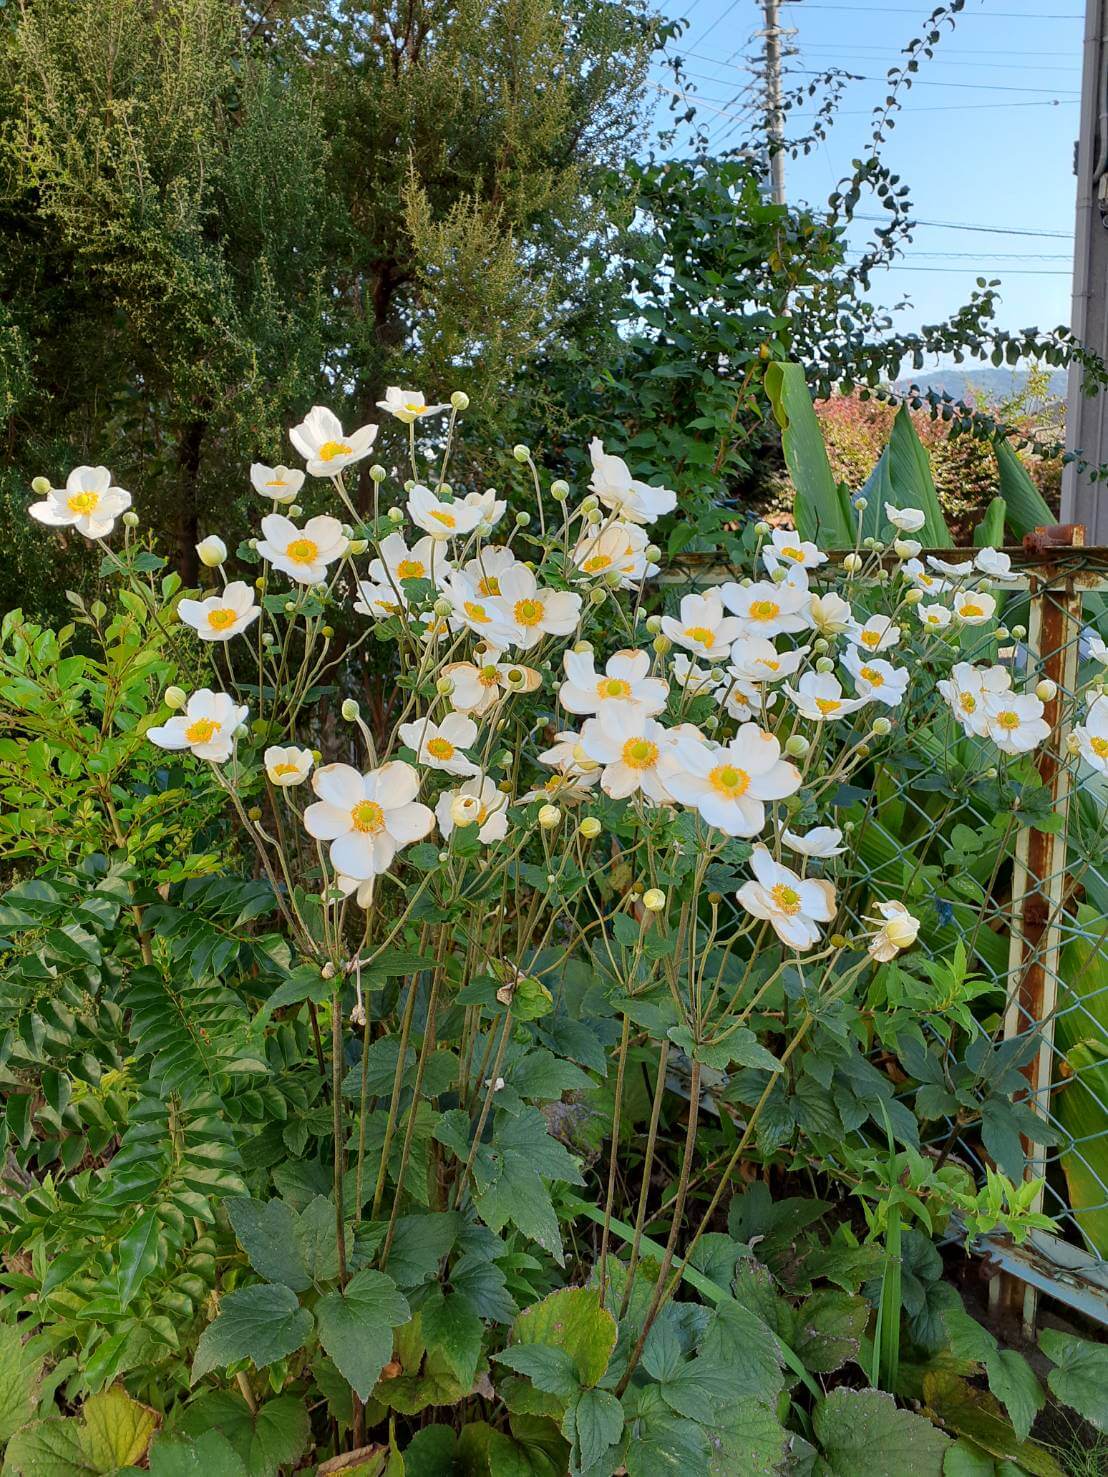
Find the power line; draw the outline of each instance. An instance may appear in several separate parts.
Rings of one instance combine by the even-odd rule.
[[[1024,87],[1012,85],[980,83],[933,81],[913,76],[911,85],[976,90],[987,90],[1024,93],[1059,92],[1068,91],[1052,87]],[[890,78],[868,74],[860,74],[851,72],[847,74],[849,80],[863,80],[890,84]],[[800,68],[788,68],[788,72],[793,75],[822,76],[823,72],[812,69]],[[1076,98],[1080,95],[1079,90],[1073,89],[1072,96]]]
[[[849,4],[827,3],[823,0],[814,0],[814,3],[805,3],[804,10],[830,10],[859,12],[877,15],[894,13],[918,16],[920,11],[916,7],[868,6]],[[1041,12],[966,12],[959,13],[958,21],[973,18],[991,19],[995,18],[1059,20],[1083,20],[1083,16],[1076,13],[1069,13],[1061,15]]]
[[[909,271],[915,273],[932,273],[964,275],[969,274],[979,278],[1001,274],[978,270],[968,266],[964,268],[919,266],[911,263],[881,264],[880,269],[890,271]],[[1070,278],[1073,272],[1057,269],[1045,269],[1005,268],[1002,273],[1007,276],[1024,275],[1046,275]]]
[[[937,220],[913,219],[913,225],[993,234],[1034,237],[1047,237],[1057,239],[1072,240],[1072,233],[1038,228],[1017,228],[1013,227]],[[854,219],[870,222],[888,223],[888,217],[857,214]]]
[[[996,69],[1040,72],[1044,71],[1061,72],[1078,75],[1081,68],[1072,68],[1029,66],[1025,67],[1016,65],[999,63],[957,62],[936,59],[928,63],[928,67],[955,65],[969,68],[992,67]],[[718,68],[725,67],[729,70],[740,71],[748,70],[747,66],[723,61],[704,53],[688,50],[674,53],[682,57],[706,62]],[[840,51],[852,55],[861,48],[809,46],[805,43],[804,50],[805,56],[810,52]],[[881,54],[890,57],[904,56],[905,53],[885,48]],[[1018,54],[1029,55],[1034,53],[1025,52]],[[813,70],[812,75],[822,75]],[[724,80],[714,78],[708,80]],[[1033,89],[1040,91],[1047,89]]]

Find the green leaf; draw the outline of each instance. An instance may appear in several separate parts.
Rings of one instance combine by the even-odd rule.
[[[30,1419],[35,1410],[37,1393],[42,1374],[43,1360],[28,1354],[18,1327],[12,1324],[0,1323],[0,1446]]]
[[[839,1388],[819,1402],[813,1414],[813,1427],[829,1473],[837,1477],[855,1477],[864,1472],[867,1477],[903,1477],[906,1472],[915,1477],[942,1477],[944,1453],[951,1444],[947,1436],[923,1417],[897,1407],[892,1397],[880,1391]]]
[[[1070,1406],[1099,1430],[1108,1432],[1108,1348],[1053,1329],[1043,1329],[1039,1337],[1039,1347],[1055,1364],[1048,1377],[1049,1389],[1059,1400]]]
[[[924,1402],[929,1411],[949,1429],[990,1453],[999,1460],[1012,1462],[1036,1477],[1063,1477],[1062,1469],[1045,1449],[1030,1441],[1021,1441],[1006,1418],[998,1402],[987,1392],[978,1389],[954,1374],[940,1371],[925,1373],[922,1388]]]
[[[579,1385],[577,1367],[571,1355],[563,1348],[537,1343],[511,1345],[496,1355],[496,1360],[530,1379],[536,1388],[567,1400],[577,1392]]]
[[[1005,543],[1005,527],[1006,503],[1003,497],[995,496],[990,502],[982,519],[973,530],[972,541],[974,546],[978,548],[992,547],[999,548]]]
[[[769,1404],[775,1401],[783,1385],[779,1344],[773,1332],[757,1314],[728,1297],[720,1301],[713,1313],[701,1345],[701,1355],[729,1372],[732,1398],[754,1398]]]
[[[266,1402],[253,1414],[238,1393],[214,1391],[205,1394],[188,1406],[180,1422],[180,1430],[197,1439],[206,1431],[217,1430],[231,1447],[243,1466],[248,1477],[274,1477],[281,1467],[294,1467],[307,1448],[310,1432],[310,1421],[304,1401],[288,1394]],[[219,1468],[211,1468],[199,1477],[223,1477]]]
[[[319,1285],[332,1282],[337,1278],[339,1269],[336,1233],[336,1218],[334,1202],[326,1196],[316,1195],[298,1216],[294,1228],[294,1242],[304,1267],[312,1281]]]
[[[995,442],[995,453],[998,466],[1000,494],[1006,505],[1007,525],[1020,540],[1037,527],[1054,525],[1055,516],[1032,480],[1026,468],[1008,441],[1004,439]]]
[[[79,1417],[31,1422],[13,1435],[5,1454],[5,1471],[25,1477],[87,1477],[87,1473],[106,1474],[139,1463],[145,1455],[160,1418],[154,1410],[131,1399],[122,1388],[116,1387],[87,1399]]]
[[[312,1328],[312,1314],[300,1307],[294,1291],[280,1284],[264,1284],[237,1290],[223,1297],[216,1320],[201,1333],[192,1369],[192,1383],[214,1368],[220,1368],[244,1358],[250,1358],[258,1369],[300,1349]]]
[[[793,1347],[808,1369],[818,1373],[832,1373],[848,1361],[857,1359],[870,1314],[869,1305],[864,1298],[832,1290],[820,1290],[809,1297],[797,1311]]]
[[[149,1466],[151,1477],[253,1477],[224,1434],[215,1430],[207,1430],[196,1436],[177,1435],[171,1436],[159,1435],[151,1446]]]
[[[141,1217],[119,1242],[119,1299],[121,1307],[126,1308],[146,1278],[158,1266],[158,1252],[160,1225],[156,1212],[150,1211]]]
[[[316,1310],[321,1345],[361,1399],[368,1399],[383,1367],[392,1358],[393,1328],[407,1322],[410,1316],[408,1304],[389,1276],[373,1270],[365,1269],[356,1274],[343,1289],[335,1289],[319,1300]]]
[[[577,1466],[586,1470],[601,1459],[605,1453],[619,1441],[624,1427],[624,1414],[620,1403],[612,1393],[597,1389],[583,1390],[569,1407],[562,1425],[562,1434],[577,1448]]]
[[[429,1212],[399,1217],[386,1269],[400,1288],[413,1288],[435,1276],[443,1259],[451,1251],[462,1225],[461,1217],[456,1212]]]
[[[297,1215],[285,1201],[278,1199],[262,1202],[246,1197],[232,1197],[225,1202],[232,1226],[255,1271],[269,1281],[282,1284],[297,1292],[306,1290],[312,1283],[297,1251],[295,1235]]]
[[[421,1308],[423,1333],[429,1347],[438,1349],[443,1355],[459,1382],[466,1387],[472,1386],[481,1352],[484,1323],[470,1308],[467,1299],[453,1291],[440,1297],[437,1301],[429,1299]]]
[[[603,1376],[616,1343],[617,1331],[615,1319],[600,1303],[599,1290],[592,1288],[564,1288],[552,1293],[520,1314],[512,1329],[513,1345],[541,1344],[564,1350],[571,1358],[581,1386],[594,1387]]]
[[[725,1428],[711,1434],[710,1441],[712,1451],[709,1469],[710,1477],[769,1477],[782,1469],[788,1434],[771,1408],[754,1400],[743,1400],[729,1411]]]
[[[800,365],[774,362],[766,366],[764,383],[775,417],[782,433],[782,450],[795,489],[794,512],[797,529],[803,539],[816,541],[822,549],[853,549],[855,538],[853,520],[831,470],[820,425],[813,408],[803,369]]]
[[[876,470],[862,490],[868,502],[863,521],[863,536],[888,536],[888,526],[884,510],[886,500],[901,508],[912,508],[924,513],[927,518],[919,537],[926,547],[945,548],[950,546],[951,540],[942,512],[927,452],[917,435],[908,406],[902,403],[894,418],[889,440],[878,465],[884,464],[884,473],[879,477]]]

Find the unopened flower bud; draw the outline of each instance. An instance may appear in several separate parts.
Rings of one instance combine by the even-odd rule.
[[[530,458],[530,450],[525,444],[519,443],[513,449],[513,456],[518,463],[526,463]]]
[[[290,614],[294,613],[296,609],[296,602],[292,600],[287,600],[284,604],[284,611]]]
[[[550,490],[550,494],[555,501],[562,502],[568,497],[569,489],[568,483],[562,479],[556,479],[551,483]]]
[[[770,577],[773,583],[780,584],[784,582],[788,575],[788,571],[780,566],[771,570]]]
[[[580,834],[587,839],[594,839],[600,835],[602,827],[600,820],[595,817],[590,816],[582,819],[579,825]]]
[[[909,605],[915,605],[920,603],[923,598],[923,590],[914,587],[905,592],[904,597],[904,602]]]
[[[867,758],[871,752],[869,744],[862,742],[857,747],[857,753],[860,758]]]
[[[480,814],[481,805],[478,796],[463,794],[458,794],[453,797],[450,806],[450,814],[453,824],[458,827],[466,827],[476,822]]]
[[[652,644],[654,652],[661,657],[665,655],[672,649],[672,642],[667,636],[660,634],[654,637]]]
[[[846,936],[841,933],[833,933],[828,937],[828,942],[831,947],[837,949],[841,949],[847,946],[848,940]]]
[[[599,505],[599,499],[594,495],[589,493],[582,501],[580,506],[582,512],[586,514],[597,509]]]
[[[435,489],[436,495],[444,499],[449,500],[453,498],[453,488],[449,483],[442,482]]]
[[[1006,626],[1001,625],[996,628],[993,634],[995,639],[999,642],[1009,639],[1010,633]]]
[[[1011,628],[1011,634],[1017,641],[1022,640],[1027,636],[1027,628],[1022,625],[1016,625]]]
[[[793,734],[787,738],[783,747],[786,754],[794,758],[802,758],[808,753],[810,746],[809,740],[801,734]]]
[[[585,640],[580,640],[573,645],[572,649],[575,654],[589,654],[593,652],[594,648],[592,642]]]
[[[123,514],[122,521],[126,528],[133,529],[138,527],[140,520],[138,515],[133,509],[129,509]]]
[[[657,614],[648,616],[646,623],[646,629],[649,634],[656,635],[661,631],[662,625],[662,618]]]
[[[828,656],[820,656],[817,660],[815,664],[817,672],[825,674],[834,671],[835,662]]]
[[[888,735],[891,731],[892,725],[889,719],[885,717],[878,717],[873,722],[871,728],[871,734],[876,737],[883,737]]]
[[[589,592],[589,597],[590,603],[596,606],[604,604],[606,597],[604,590],[594,586]]]
[[[771,531],[771,526],[768,522],[761,520],[755,524],[755,533],[761,538],[768,536]]]
[[[516,525],[520,527],[525,527],[529,525],[531,521],[531,516],[529,512],[522,510],[516,513],[515,518]]]
[[[385,480],[387,475],[386,469],[381,465],[376,463],[371,465],[369,472],[371,478],[374,482],[379,483]]]
[[[387,516],[390,522],[396,524],[401,524],[404,520],[404,514],[401,508],[394,506],[388,510]]]
[[[255,805],[249,808],[247,812],[248,819],[255,823],[261,820],[262,814],[261,808]]]
[[[715,732],[719,725],[719,716],[711,713],[704,721],[703,727],[709,732]]]
[[[208,536],[195,546],[197,555],[206,567],[216,568],[223,564],[227,557],[228,550],[223,540],[216,536]]]
[[[332,639],[334,635],[334,628],[329,625],[323,625],[321,633],[326,640]]]
[[[185,707],[187,700],[187,695],[181,687],[173,685],[166,689],[163,698],[164,704],[172,710],[178,710]]]
[[[590,526],[598,526],[602,521],[602,515],[598,508],[593,508],[585,513],[585,521]]]
[[[360,715],[360,706],[356,700],[349,698],[344,700],[341,706],[341,715],[344,720],[350,722],[356,721]]]
[[[666,905],[666,894],[659,888],[650,888],[645,891],[642,898],[642,906],[650,912],[660,912]]]
[[[435,615],[441,618],[449,616],[453,609],[453,603],[447,596],[441,596],[434,601],[433,610]]]
[[[450,403],[454,410],[458,412],[463,412],[468,409],[470,402],[469,396],[464,391],[456,390],[450,395]]]
[[[1047,703],[1052,702],[1057,695],[1058,689],[1057,685],[1052,679],[1042,679],[1037,684],[1034,690],[1036,695],[1042,703]]]
[[[863,562],[861,556],[856,553],[850,553],[843,558],[843,567],[848,573],[852,573],[856,572],[862,568]]]
[[[659,546],[655,544],[648,544],[644,551],[644,555],[648,563],[656,563],[661,556],[661,550]]]
[[[812,649],[817,655],[821,655],[825,653],[830,649],[830,645],[826,638],[818,637],[812,643]]]
[[[453,679],[447,676],[440,676],[436,682],[436,690],[439,695],[444,696],[448,696],[453,693],[455,686]]]
[[[512,768],[514,757],[511,751],[505,749],[499,752],[494,761],[495,765],[504,770],[509,770]]]
[[[34,478],[31,483],[31,489],[38,497],[44,497],[48,495],[51,490],[51,485],[49,479],[44,476],[40,475]]]
[[[561,811],[559,807],[549,804],[542,806],[538,814],[538,823],[544,829],[552,829],[560,823],[561,817]]]
[[[289,506],[287,511],[289,516],[293,518],[301,516],[303,512],[303,506],[296,503],[294,503]]]
[[[879,540],[871,536],[866,538],[862,542],[862,546],[869,551],[874,551],[882,546]]]
[[[893,549],[898,558],[902,560],[914,557],[920,552],[921,545],[917,542],[896,538],[893,543]]]
[[[402,484],[405,492],[410,493],[416,485],[415,479],[411,478],[406,478]]]
[[[368,541],[364,539],[349,540],[348,552],[352,556],[359,556],[365,553],[368,548]]]
[[[267,631],[262,634],[262,640],[263,646],[268,647],[272,646],[275,642],[275,637],[272,632]]]
[[[868,506],[868,501],[864,496],[860,496],[854,499],[853,504],[856,511],[863,512]]]

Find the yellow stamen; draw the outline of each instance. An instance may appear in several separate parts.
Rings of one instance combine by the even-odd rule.
[[[826,716],[835,712],[841,708],[842,704],[840,700],[821,698],[818,697],[814,699],[815,705],[820,713]]]
[[[440,736],[431,739],[426,745],[427,753],[434,758],[445,761],[451,759],[456,751],[455,746],[448,740]]]
[[[382,808],[378,803],[368,800],[363,800],[355,805],[351,812],[351,819],[353,827],[358,833],[370,835],[375,834],[384,828],[384,813]]]
[[[544,607],[542,602],[536,599],[525,599],[516,602],[513,612],[515,619],[519,625],[528,628],[534,627],[540,623],[544,614]]]
[[[623,746],[621,755],[622,761],[628,768],[640,771],[653,767],[659,756],[658,745],[644,738],[628,739]]]
[[[491,623],[491,618],[483,606],[471,601],[465,601],[463,604],[463,609],[470,619],[479,623]]]
[[[584,571],[590,573],[601,572],[609,567],[613,563],[612,559],[608,556],[600,554],[595,554],[585,560],[582,567]]]
[[[750,784],[750,777],[747,772],[735,766],[725,764],[713,768],[708,776],[709,782],[718,793],[729,799],[737,798],[745,794]]]
[[[803,562],[804,558],[804,554],[801,549],[794,547],[783,547],[778,551],[781,556],[797,562]]]
[[[959,611],[960,615],[964,617],[973,617],[983,615],[984,611],[982,607],[970,601],[966,601],[961,604]]]
[[[800,911],[801,904],[800,897],[794,888],[780,882],[771,889],[770,894],[779,910],[787,915],[791,916]]]
[[[285,551],[288,558],[297,564],[310,565],[315,561],[319,552],[319,546],[309,538],[300,538],[289,543]]]
[[[441,509],[435,509],[430,511],[429,516],[433,518],[447,528],[455,528],[457,520],[454,516]]]
[[[866,630],[861,633],[860,639],[862,644],[871,649],[876,648],[880,643],[883,633],[875,631]]]
[[[1090,736],[1089,740],[1089,744],[1094,753],[1100,758],[1104,758],[1108,757],[1108,740],[1097,736]]]
[[[210,610],[206,618],[211,628],[218,631],[226,630],[234,623],[239,613],[232,608],[224,607]]]
[[[760,621],[770,620],[776,617],[780,612],[780,605],[772,600],[765,599],[752,602],[749,608],[749,614],[751,618]]]
[[[971,714],[976,711],[977,705],[976,700],[971,693],[964,692],[959,695],[959,705],[964,712]]]
[[[859,670],[862,677],[870,684],[877,687],[884,685],[885,680],[881,673],[872,667],[866,666],[862,666]]]
[[[276,478],[266,482],[264,485],[268,487],[284,487],[288,485],[285,479]]]
[[[996,714],[996,721],[1004,730],[1011,731],[1017,729],[1020,724],[1020,718],[1018,714],[1011,710],[1006,710]]]
[[[687,639],[698,643],[705,647],[713,646],[715,638],[713,631],[704,627],[691,627],[685,629],[684,634]]]
[[[477,587],[478,592],[486,597],[495,597],[501,595],[498,577],[494,576],[485,576],[478,582]]]
[[[196,720],[185,729],[185,737],[190,745],[208,744],[220,730],[222,725],[218,722],[209,718],[202,718]]]
[[[316,454],[317,459],[324,462],[330,462],[338,457],[351,454],[352,450],[351,446],[342,442],[328,441],[319,448]]]
[[[72,495],[67,498],[67,506],[70,512],[79,515],[91,515],[96,509],[100,500],[100,494],[94,491],[84,491]]]
[[[424,578],[426,572],[424,564],[420,560],[410,559],[403,559],[397,563],[396,573],[399,580]]]
[[[498,668],[494,665],[486,665],[479,670],[478,677],[479,684],[487,688],[492,688],[498,686],[499,676]]]
[[[273,766],[272,773],[274,777],[281,777],[290,774],[294,774],[299,772],[299,767],[296,763],[282,762]]]
[[[624,680],[612,678],[602,678],[596,685],[597,695],[603,699],[630,698],[632,690],[630,683]]]

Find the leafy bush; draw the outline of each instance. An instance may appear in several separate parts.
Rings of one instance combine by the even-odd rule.
[[[309,1460],[375,1473],[730,1473],[783,1467],[836,1473],[1059,1468],[1030,1430],[1046,1396],[1027,1363],[971,1319],[946,1280],[934,1235],[1041,1227],[1020,1138],[1045,1129],[1013,1094],[1034,1041],[997,1042],[1007,946],[982,920],[1022,827],[1053,823],[1033,756],[1048,733],[1033,674],[1017,688],[1000,655],[1008,563],[990,547],[962,566],[920,561],[910,534],[942,516],[926,486],[874,510],[876,535],[835,566],[805,532],[855,515],[815,457],[793,372],[774,365],[791,469],[807,473],[798,534],[746,524],[735,580],[656,597],[650,528],[677,500],[592,444],[590,492],[579,499],[515,448],[532,506],[513,518],[497,493],[447,482],[466,396],[432,407],[413,391],[390,391],[381,408],[408,429],[412,478],[370,467],[371,509],[359,516],[347,480],[372,455],[373,427],[350,434],[318,406],[290,433],[308,471],[254,466],[251,483],[272,508],[234,558],[214,534],[197,549],[213,583],[186,591],[104,469],[76,467],[62,489],[40,484],[31,516],[98,546],[102,593],[55,633],[10,613],[2,628],[4,851],[16,875],[0,906],[0,1014],[5,1112],[0,1432],[13,1473],[211,1470],[271,1474]],[[1052,1391],[1103,1428],[1103,1349],[1068,1336],[1044,1335]],[[1084,761],[1108,767],[1100,690],[1079,733]],[[997,1166],[977,1185],[956,1154],[954,1126]],[[336,614],[351,604],[362,625],[349,646],[335,642]],[[902,438],[884,475],[900,488]]]

